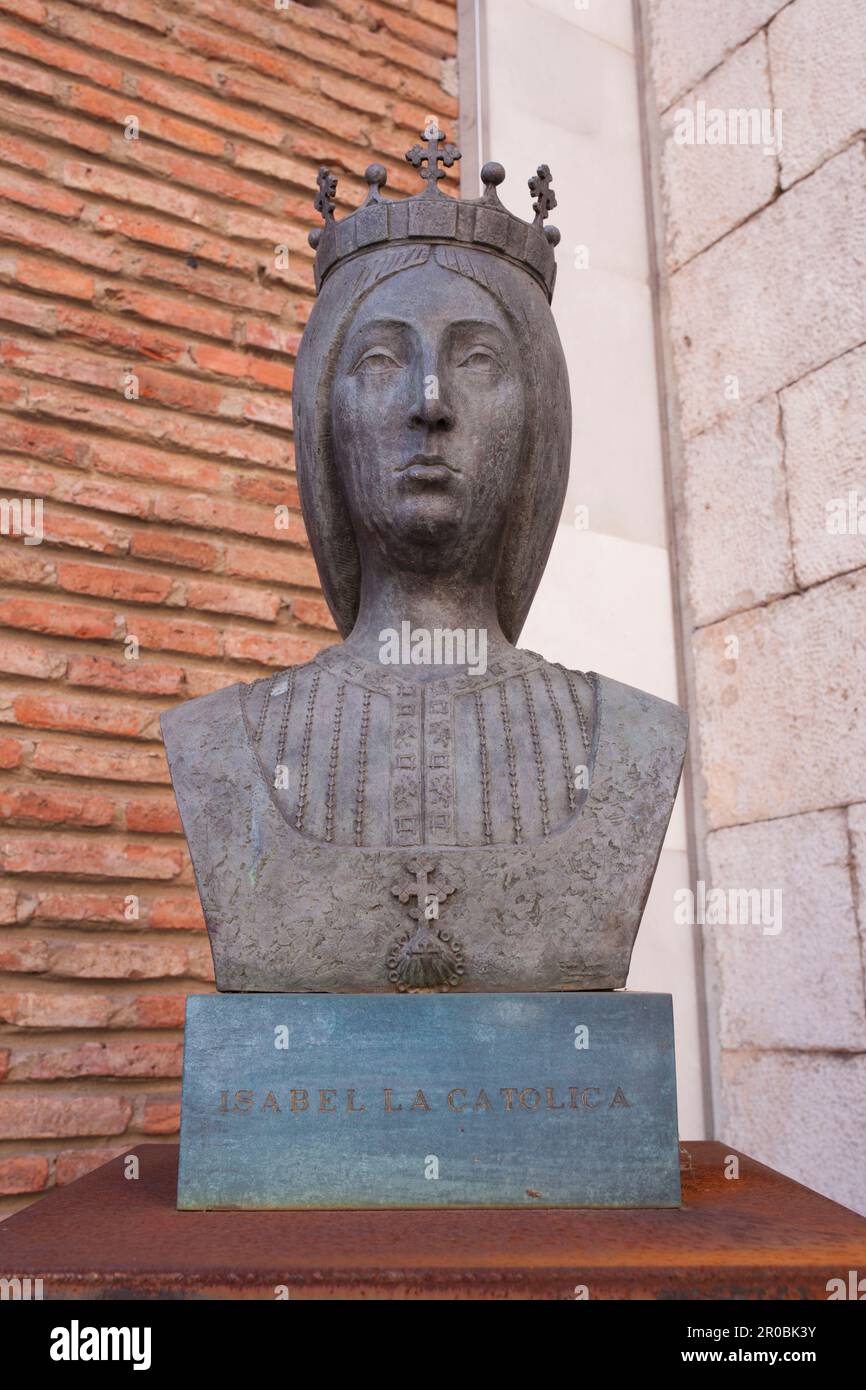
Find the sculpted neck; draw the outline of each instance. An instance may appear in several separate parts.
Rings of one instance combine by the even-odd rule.
[[[478,581],[449,574],[444,576],[402,572],[372,573],[366,568],[362,577],[359,612],[355,626],[344,644],[346,653],[366,661],[392,664],[395,647],[391,634],[395,634],[405,655],[409,634],[429,633],[436,652],[435,633],[447,631],[464,635],[466,660],[445,666],[420,660],[392,668],[407,680],[425,681],[476,670],[481,660],[494,661],[500,651],[513,649],[501,630],[496,614],[493,580]],[[459,641],[444,648],[458,657],[463,653]],[[416,637],[412,645],[417,656],[423,656],[423,643]]]

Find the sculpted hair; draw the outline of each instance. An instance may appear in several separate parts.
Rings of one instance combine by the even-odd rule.
[[[571,436],[570,392],[563,351],[552,313],[542,290],[526,272],[492,253],[424,243],[364,254],[337,267],[324,283],[304,334],[298,356],[293,387],[294,442],[301,506],[325,597],[341,635],[346,637],[354,626],[358,611],[361,575],[360,560],[335,461],[331,420],[331,393],[339,351],[359,305],[376,285],[410,267],[425,263],[432,254],[444,270],[470,278],[494,296],[518,338],[526,382],[525,460],[511,502],[495,582],[498,617],[504,634],[513,644],[519,636],[546,564],[562,509],[568,478]]]

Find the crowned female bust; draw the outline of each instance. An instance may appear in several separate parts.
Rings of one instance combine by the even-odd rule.
[[[566,364],[550,308],[559,234],[543,224],[555,202],[546,165],[532,179],[534,223],[515,218],[499,201],[502,166],[484,165],[482,198],[457,201],[440,191],[441,168],[461,157],[433,124],[406,157],[421,170],[425,191],[404,201],[387,201],[383,167],[368,168],[369,195],[361,210],[334,220],[335,178],[322,169],[316,203],[325,227],[314,234],[318,299],[301,343],[293,392],[295,444],[302,509],[326,598],[344,640],[302,666],[191,701],[162,717],[169,764],[206,918],[220,990],[504,990],[607,989],[622,985],[670,816],[685,753],[686,717],[678,707],[595,674],[568,671],[514,645],[542,575],[563,503],[569,464],[571,417]]]

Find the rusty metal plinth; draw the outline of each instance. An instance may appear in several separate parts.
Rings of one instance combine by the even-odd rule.
[[[483,1210],[232,1212],[180,1212],[176,1209],[177,1149],[171,1144],[141,1146],[139,1179],[126,1179],[121,1157],[0,1223],[0,1273],[44,1279],[44,1298],[274,1298],[276,1286],[288,1286],[291,1298],[575,1298],[575,1286],[586,1285],[591,1298],[827,1299],[827,1281],[866,1267],[866,1219],[740,1154],[738,1178],[725,1177],[732,1149],[714,1141],[682,1144],[682,1210]]]

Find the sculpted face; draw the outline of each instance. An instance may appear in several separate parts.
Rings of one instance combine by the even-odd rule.
[[[440,267],[432,256],[427,263],[390,277],[368,295],[351,324],[338,358],[332,396],[334,451],[345,498],[361,553],[373,546],[393,563],[424,571],[443,571],[455,568],[492,572],[524,451],[525,399],[519,347],[509,321],[493,296],[472,281]]]

